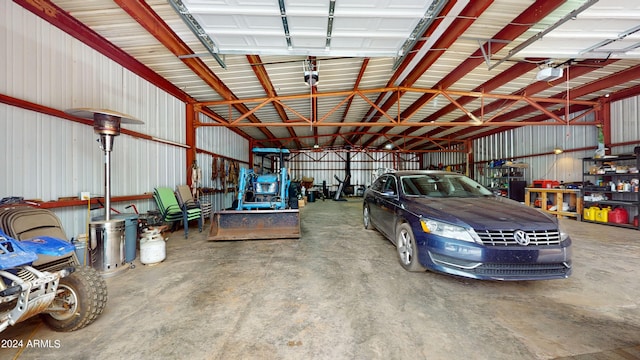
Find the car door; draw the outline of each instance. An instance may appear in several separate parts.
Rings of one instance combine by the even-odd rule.
[[[379,203],[377,207],[378,214],[377,215],[379,219],[378,222],[380,225],[378,229],[390,238],[394,237],[395,216],[398,203],[398,187],[396,178],[394,176],[388,175],[379,197]]]
[[[369,214],[372,224],[378,229],[381,225],[380,208],[382,192],[387,178],[386,176],[382,176],[377,179],[374,182],[371,186],[369,193],[366,199],[369,206]]]

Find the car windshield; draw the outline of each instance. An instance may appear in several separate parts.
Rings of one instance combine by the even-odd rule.
[[[482,186],[473,180],[461,174],[449,174],[443,173],[441,174],[418,174],[403,176],[401,178],[402,191],[405,195],[412,196],[447,197],[468,197],[493,196],[492,192]]]

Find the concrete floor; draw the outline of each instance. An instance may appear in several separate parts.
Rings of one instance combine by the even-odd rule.
[[[203,234],[192,228],[186,240],[181,230],[172,234],[167,243],[167,260],[152,266],[140,265],[108,280],[109,302],[104,313],[94,324],[73,333],[55,333],[36,317],[1,333],[0,359],[431,359],[640,359],[640,292],[638,268],[640,264],[640,232],[602,225],[561,220],[574,242],[574,272],[570,279],[535,282],[486,282],[462,279],[431,273],[407,273],[398,263],[394,247],[377,232],[364,230],[361,223],[361,199],[354,198],[347,202],[317,201],[301,209],[302,238],[298,240],[206,242],[209,221]],[[8,340],[23,340],[22,348],[7,348]]]

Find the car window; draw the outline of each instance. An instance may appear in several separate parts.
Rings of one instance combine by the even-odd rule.
[[[391,176],[387,176],[387,180],[385,183],[383,190],[384,193],[388,193],[397,194],[397,186],[396,182],[395,177]]]
[[[378,192],[382,192],[384,185],[386,181],[386,176],[381,176],[371,185],[371,189]]]
[[[463,175],[442,173],[443,174],[419,174],[404,176],[401,179],[402,190],[406,195],[413,196],[446,197],[468,197],[492,195],[491,192],[473,180]]]

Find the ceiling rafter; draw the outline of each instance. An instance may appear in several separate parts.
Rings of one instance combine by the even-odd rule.
[[[551,87],[557,86],[565,82],[567,79],[560,79],[550,82],[538,81],[522,89],[520,89],[512,93],[512,95],[525,94],[532,96]],[[481,111],[488,112],[497,111],[502,108],[511,107],[509,104],[499,100],[488,104],[485,104],[482,109],[478,109],[473,112],[473,115],[480,116]],[[578,66],[568,74],[570,80],[574,79],[587,74],[598,69],[597,67],[585,66]],[[583,63],[584,65],[597,64],[601,66],[606,66],[614,63],[618,60],[610,59],[612,60],[597,60],[595,63],[591,61]],[[426,136],[438,136],[437,134],[449,129],[443,127],[439,128],[437,127],[424,134]],[[464,123],[467,119],[467,116],[461,116],[452,121]],[[424,122],[432,121],[432,117],[428,117],[422,120]],[[461,130],[455,134],[464,134],[464,130]],[[411,146],[416,145],[417,141],[412,141]],[[418,129],[417,128],[412,130],[414,131]],[[512,102],[514,100],[507,100]]]
[[[575,105],[585,105],[575,103],[572,99],[578,98],[609,87],[613,84],[617,84],[623,79],[640,79],[640,65],[635,66],[575,88],[569,92],[569,98],[567,98],[567,92],[560,92],[549,98],[561,100],[567,105],[553,111],[556,116],[564,115],[568,111],[573,114],[571,107]],[[524,107],[500,116],[496,121],[502,124],[507,124],[507,120],[524,116],[531,113],[531,107]],[[522,121],[521,125],[515,127],[532,122],[537,122],[543,125],[553,125],[558,123],[556,122],[551,123],[545,122],[549,117],[543,114]],[[474,132],[470,128],[458,132],[456,136],[460,136]],[[584,122],[577,125],[595,125],[597,122]],[[581,112],[590,108],[581,107]],[[567,124],[566,120],[561,124]]]
[[[582,58],[582,52],[570,57],[574,48],[587,49],[588,45],[581,45],[587,34],[581,34],[559,46],[573,30],[588,31],[595,45],[601,40],[602,32],[590,26],[596,18],[614,29],[629,29],[627,0],[602,0],[548,34],[544,44],[556,44],[549,51],[534,44],[520,53],[522,58],[506,60],[504,54],[523,45],[524,31],[534,32],[569,16],[580,6],[580,1],[541,0],[524,3],[513,2],[464,0],[443,2],[444,7],[403,59],[394,59],[372,52],[384,58],[347,57],[310,50],[289,55],[284,59],[273,58],[278,53],[260,52],[269,46],[277,51],[276,42],[252,43],[247,52],[225,53],[228,69],[211,68],[198,58],[211,55],[192,53],[201,46],[168,3],[116,0],[120,8],[114,6],[112,0],[95,0],[81,3],[71,0],[23,0],[13,1],[60,28],[170,94],[194,107],[203,123],[195,126],[224,126],[246,138],[291,149],[309,147],[316,143],[337,148],[344,146],[380,148],[382,142],[402,143],[405,149],[437,146],[452,138],[472,139],[526,125],[562,125],[569,112],[578,109],[592,113],[597,105],[566,102],[566,94],[557,98],[558,103],[536,101],[536,94],[556,86],[561,90],[564,80],[530,83],[536,66],[563,67],[568,72],[567,92],[581,89],[594,91],[601,101],[614,101],[640,94],[640,87],[633,68],[640,52],[616,53],[605,59]],[[309,59],[311,55],[321,56],[318,61],[337,60],[338,64],[327,66],[321,87],[302,87],[293,66],[287,64]],[[234,17],[228,29],[214,27],[211,36],[233,36],[257,29],[242,16],[256,10],[247,4],[229,3],[223,10]],[[318,29],[332,22],[318,9],[325,5],[309,4],[299,5],[295,12],[303,11],[305,23]],[[341,46],[341,36],[358,34],[351,22],[350,28],[336,20],[331,30],[332,48]],[[500,60],[515,62],[510,68],[496,75],[486,72],[486,62],[500,54]],[[233,94],[267,94],[261,104],[237,97]],[[586,83],[624,69],[630,71],[600,84]],[[492,94],[507,88],[515,97],[526,93],[526,98],[491,98]],[[393,11],[376,13],[371,20],[394,22]],[[228,103],[224,106],[204,102],[216,93]],[[414,84],[425,84],[434,91],[446,91],[442,93],[413,90]],[[485,95],[480,98],[447,90],[451,88]],[[126,6],[143,8],[141,17],[126,11]],[[261,12],[269,11],[274,3],[261,0]],[[481,25],[489,22],[491,27],[476,28],[472,36],[468,24]],[[350,95],[320,91],[324,89],[352,91]],[[383,0],[371,4],[378,10],[389,4]],[[220,18],[221,13],[204,10],[199,13]],[[299,99],[278,96],[278,92],[300,95]],[[612,6],[624,8],[611,13],[601,13]],[[335,8],[337,18],[343,15],[339,1]],[[389,65],[395,60],[401,63],[395,72]],[[360,88],[381,91],[376,94],[364,92]],[[270,56],[265,64],[257,54]],[[417,0],[406,7],[425,5]],[[140,28],[140,18],[151,27]],[[373,45],[363,41],[361,47],[368,49]],[[488,5],[474,17],[471,9],[479,10]],[[464,112],[463,116],[451,116],[456,111]],[[627,49],[633,39],[625,39],[625,45]],[[207,18],[202,17],[202,26],[207,27]],[[358,55],[358,41],[352,41]],[[422,91],[417,96],[407,91]],[[595,52],[583,55],[599,57]]]
[[[14,2],[70,35],[112,60],[159,87],[173,96],[187,103],[195,102],[195,99],[190,96],[173,84],[136,59],[119,48],[95,31],[91,29],[48,0],[41,0],[37,1],[29,0],[13,0]]]
[[[501,40],[514,40],[534,24],[536,24],[565,2],[565,0],[538,0],[498,32],[493,38]],[[433,88],[447,89],[464,76],[473,70],[484,62],[483,52],[483,48],[479,48],[455,69],[437,83]],[[420,109],[421,103],[428,102],[433,96],[433,94],[425,94],[416,101],[416,107]],[[413,84],[426,69],[426,64],[422,64],[423,71],[414,74],[406,80],[409,84]],[[500,42],[493,45],[491,49],[492,54],[498,52],[509,44],[505,42]],[[375,141],[377,137],[370,137],[363,145],[369,145]],[[386,127],[381,129],[380,133],[387,133],[392,128]],[[525,27],[521,24],[529,24]]]
[[[360,64],[360,69],[358,74],[354,83],[353,89],[354,91],[358,89],[363,78],[368,65],[370,60],[369,58],[364,58],[361,65]],[[349,97],[348,101],[346,102],[345,109],[341,117],[340,121],[341,123],[345,121],[348,113],[351,108],[353,97]],[[330,145],[333,146],[337,137],[333,137]]]
[[[449,48],[456,40],[460,36],[473,24],[473,20],[482,14],[493,2],[493,0],[477,0],[472,2],[461,12],[460,17],[455,19],[447,31],[434,43],[434,48],[441,49]],[[445,53],[441,51],[426,52],[424,57],[420,60],[415,68],[411,70],[410,76],[402,80],[402,86],[413,86],[416,80],[439,58]],[[394,97],[390,96],[385,102],[385,95],[381,94],[377,101],[384,102],[381,108],[386,112],[395,102]],[[365,118],[370,122],[377,121],[379,116],[372,108]],[[433,32],[441,22],[435,22],[428,30],[428,32]],[[395,82],[394,78],[398,73],[398,77],[404,70],[399,68],[392,78]],[[452,3],[451,7],[446,7],[444,11],[450,11],[454,8]],[[351,142],[358,142],[358,139],[351,139]]]
[[[471,91],[482,92],[490,92],[506,84],[515,78],[525,74],[530,71],[536,68],[535,63],[525,62],[516,63],[516,64],[484,83],[476,87]],[[429,122],[436,121],[441,117],[456,110],[458,108],[453,104],[448,104],[422,120],[424,122]],[[462,105],[468,104],[476,99],[475,97],[467,96],[462,96],[455,100]],[[419,129],[410,128],[402,132],[402,134],[409,134]]]
[[[147,3],[141,0],[113,0],[119,6],[160,42],[212,88],[222,97],[226,99],[239,99],[233,93],[200,58],[194,57],[180,57],[186,55],[195,54],[182,40],[162,19],[159,15],[155,13]],[[265,128],[259,129],[266,137],[275,141],[275,135]],[[248,109],[240,103],[234,106],[239,112],[244,113]],[[256,117],[250,115],[249,120],[254,123],[258,123],[261,121]]]
[[[265,68],[259,55],[246,55],[247,59],[251,65],[251,67],[259,81],[266,94],[270,97],[276,97],[277,93]],[[288,119],[286,112],[282,106],[278,102],[272,103],[274,108],[280,117],[282,121],[286,122]],[[287,130],[291,136],[295,136],[295,132],[290,126]],[[299,141],[295,141],[299,148],[303,146]]]
[[[233,127],[253,125],[259,127],[271,126],[276,127],[299,126],[335,126],[339,127],[354,126],[370,127],[381,126],[380,122],[373,123],[351,122],[326,122],[327,115],[318,115],[319,119],[315,120],[310,117],[306,117],[287,105],[285,101],[302,99],[310,97],[314,100],[329,97],[335,98],[342,97],[343,99],[326,112],[329,114],[338,110],[347,100],[356,96],[376,106],[365,94],[392,92],[400,92],[404,93],[411,92],[441,95],[452,100],[454,96],[465,96],[475,98],[508,100],[515,101],[524,101],[544,112],[544,107],[538,107],[537,103],[563,104],[565,99],[535,97],[519,94],[508,95],[479,92],[466,92],[447,90],[439,90],[418,88],[397,87],[393,88],[387,88],[317,93],[270,97],[235,100],[224,100],[198,103],[196,111],[204,107],[225,106],[232,107],[240,101],[247,107],[247,112],[235,118],[229,118],[222,122],[214,123],[197,123],[196,126],[222,126]],[[287,108],[299,117],[299,119],[290,119],[285,123],[262,123],[242,122],[261,108],[272,103],[277,103]],[[416,127],[433,126],[455,126],[460,124],[456,122],[409,122],[410,118],[403,118],[389,113],[380,108],[379,109],[391,124]],[[571,103],[596,106],[597,102],[572,100]],[[454,104],[467,113],[472,113],[456,103]],[[480,125],[477,120],[470,125]],[[249,108],[252,103],[258,104],[253,107]],[[489,105],[499,103],[497,101]]]

